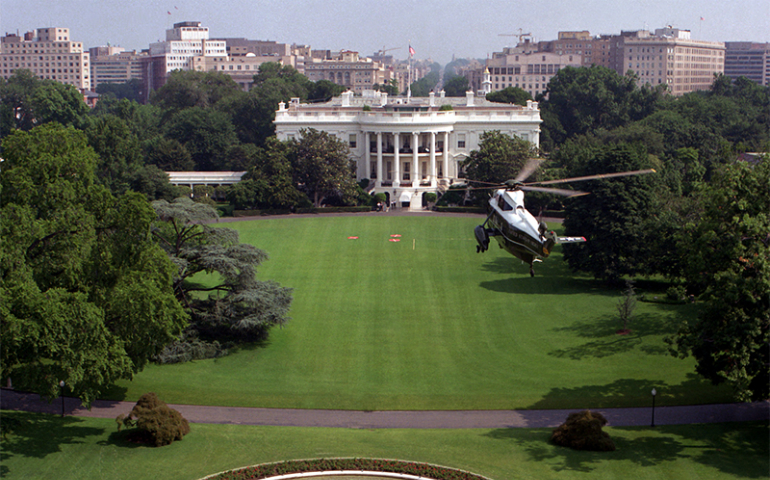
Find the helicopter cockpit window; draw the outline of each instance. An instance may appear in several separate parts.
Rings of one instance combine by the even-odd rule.
[[[514,209],[512,205],[509,203],[501,196],[501,200],[502,200],[501,204],[502,210],[506,211],[510,211]]]

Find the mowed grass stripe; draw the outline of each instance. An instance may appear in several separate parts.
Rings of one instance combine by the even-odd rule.
[[[728,390],[713,387],[695,377],[693,360],[679,360],[668,355],[663,340],[684,319],[692,319],[697,311],[692,307],[639,302],[632,335],[618,336],[616,305],[621,293],[567,269],[559,248],[544,263],[536,265],[537,277],[529,278],[528,267],[494,245],[484,254],[476,254],[473,228],[482,218],[431,217],[363,216],[267,219],[225,225],[240,230],[241,240],[266,250],[271,258],[260,267],[260,278],[275,280],[295,290],[290,323],[272,331],[266,345],[245,347],[227,357],[181,365],[151,366],[124,385],[124,398],[134,399],[146,391],[158,392],[167,402],[241,406],[362,409],[483,409],[648,406],[652,386],[659,390],[658,404],[704,403],[730,401]]]

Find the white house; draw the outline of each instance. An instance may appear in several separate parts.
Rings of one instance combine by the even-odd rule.
[[[418,211],[422,205],[421,197],[423,193],[442,190],[464,177],[459,163],[478,147],[480,137],[485,131],[497,130],[503,133],[517,136],[538,146],[541,120],[537,102],[528,101],[527,106],[493,103],[468,91],[465,97],[444,97],[443,93],[420,98],[388,98],[387,94],[370,91],[359,97],[348,91],[326,103],[316,104],[302,104],[295,98],[287,105],[281,101],[275,118],[276,134],[279,140],[286,140],[300,136],[300,129],[312,128],[335,135],[349,145],[351,161],[355,163],[357,180],[368,178],[374,183],[374,192],[384,192],[389,200]]]

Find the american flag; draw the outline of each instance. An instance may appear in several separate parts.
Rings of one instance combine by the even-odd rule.
[[[409,50],[410,56],[414,56],[416,52],[415,51],[411,46],[410,44],[409,46]]]

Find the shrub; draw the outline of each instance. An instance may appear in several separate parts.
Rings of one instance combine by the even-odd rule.
[[[134,427],[138,430],[129,433],[129,439],[141,443],[151,444],[157,447],[169,444],[176,440],[181,440],[190,430],[187,420],[183,418],[179,412],[169,407],[157,397],[155,393],[150,392],[142,395],[128,416],[120,415],[116,418],[119,432],[122,426]]]
[[[600,414],[586,410],[585,411],[573,413],[568,416],[567,421],[552,432],[551,440],[554,444],[579,450],[602,451],[614,451],[616,448],[613,442],[607,433],[602,431],[602,427],[607,424],[607,419]]]
[[[448,104],[443,104],[439,109],[439,111],[452,111],[453,109],[452,105]]]
[[[673,286],[667,289],[666,295],[668,300],[675,302],[682,302],[686,301],[687,296],[685,287],[680,285],[681,286]]]

